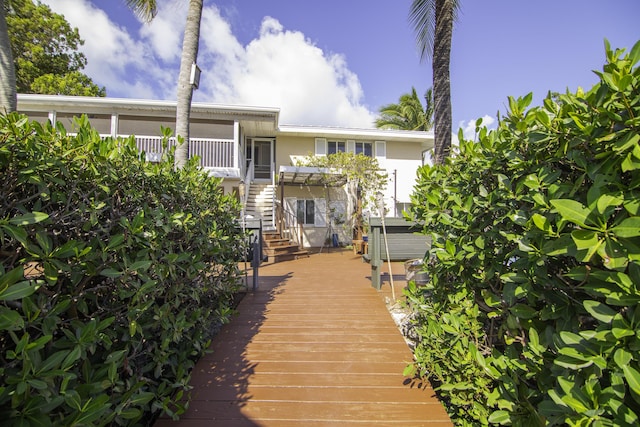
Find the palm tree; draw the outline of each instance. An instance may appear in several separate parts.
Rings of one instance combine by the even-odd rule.
[[[424,96],[425,100],[425,106],[423,106],[417,94],[416,89],[412,87],[412,92],[401,96],[398,104],[389,104],[384,106],[379,109],[380,117],[376,119],[375,124],[377,128],[419,131],[427,131],[433,128],[433,92],[431,88],[427,90]]]
[[[157,4],[156,0],[125,0],[128,7],[139,17],[143,20],[148,23],[156,16],[157,12]]]
[[[16,84],[14,63],[11,48],[10,40],[7,27],[6,18],[5,0],[0,0],[0,113],[8,113],[16,110],[17,106]]]
[[[186,164],[189,154],[189,129],[191,106],[193,91],[193,87],[190,80],[192,67],[195,67],[199,44],[200,27],[203,5],[203,0],[189,0],[189,6],[184,35],[179,76],[178,80],[176,118],[176,137],[182,137],[185,142],[177,144],[175,155],[175,168],[181,168]]]
[[[435,164],[442,164],[450,151],[452,126],[449,65],[453,25],[459,9],[459,0],[413,0],[410,10],[409,19],[416,33],[416,38],[422,61],[428,57],[432,57],[435,127],[434,131],[435,147]]]
[[[203,0],[189,0],[189,5],[184,35],[177,89],[176,128],[176,137],[184,142],[177,144],[175,155],[175,168],[182,168],[186,163],[189,156],[189,128],[191,104],[193,92],[193,87],[191,83],[191,69],[196,64],[199,42],[200,27],[203,5]],[[145,21],[149,22],[156,15],[156,0],[125,0],[130,8]]]

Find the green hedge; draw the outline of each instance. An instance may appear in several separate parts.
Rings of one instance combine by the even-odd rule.
[[[459,152],[443,166],[421,168],[412,213],[434,240],[426,265],[432,281],[425,287],[412,286],[407,295],[416,317],[414,328],[418,338],[415,371],[432,379],[457,425],[537,425],[606,426],[639,425],[640,410],[640,70],[636,65],[640,59],[640,42],[627,54],[606,45],[607,63],[598,75],[601,81],[589,91],[548,96],[541,107],[529,108],[531,95],[509,101],[510,110],[492,133],[478,126],[476,142],[461,140]]]
[[[199,170],[195,162],[176,172],[170,157],[160,164],[146,163],[137,151],[134,140],[101,139],[85,118],[76,121],[77,136],[67,135],[63,127],[42,126],[18,115],[0,116],[0,332],[0,415],[3,425],[137,425],[162,412],[174,416],[184,410],[183,399],[194,363],[205,350],[215,327],[230,313],[229,304],[237,286],[237,264],[242,240],[233,223],[239,208],[234,198],[223,194],[218,181]]]

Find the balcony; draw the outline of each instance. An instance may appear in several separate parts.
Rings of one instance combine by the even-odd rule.
[[[235,140],[229,139],[190,138],[189,155],[190,158],[196,156],[200,157],[200,165],[212,175],[225,178],[241,178],[241,163],[239,157],[240,155]],[[163,151],[162,144],[162,137],[154,136],[139,136],[135,136],[137,148],[141,151],[145,151],[148,161],[160,161]],[[175,138],[169,138],[169,147],[173,147],[176,142]],[[121,137],[127,137],[127,135],[118,135]]]

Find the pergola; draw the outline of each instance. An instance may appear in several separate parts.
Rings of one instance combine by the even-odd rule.
[[[328,190],[329,187],[338,188],[344,186],[348,181],[347,177],[341,170],[329,168],[302,166],[280,166],[278,179],[280,206],[284,207],[284,186],[304,186],[323,187]],[[329,193],[327,190],[327,203],[329,203]]]

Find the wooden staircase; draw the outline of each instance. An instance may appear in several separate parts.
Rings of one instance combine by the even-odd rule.
[[[268,257],[268,263],[274,263],[284,261],[293,260],[309,256],[308,250],[300,249],[299,245],[288,239],[284,238],[276,231],[267,231],[263,233],[263,240],[264,244],[263,249],[263,255]]]
[[[246,205],[246,215],[255,218],[259,218],[263,220],[263,230],[275,230],[273,214],[274,200],[275,189],[273,185],[253,182],[250,187]]]

